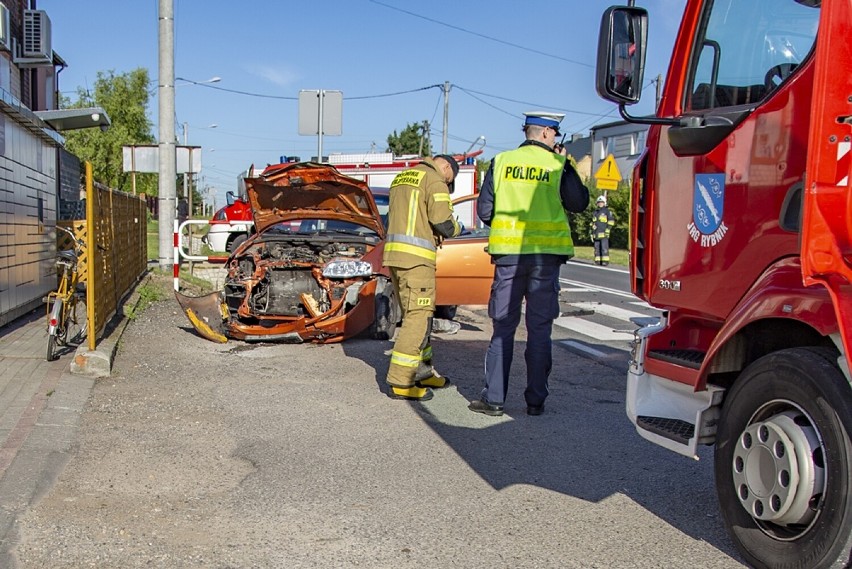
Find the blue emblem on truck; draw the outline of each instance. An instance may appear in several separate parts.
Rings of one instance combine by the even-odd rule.
[[[713,247],[721,241],[728,229],[723,220],[725,184],[725,174],[696,174],[694,182],[693,205],[693,220],[688,226],[690,237],[697,243],[704,247]]]

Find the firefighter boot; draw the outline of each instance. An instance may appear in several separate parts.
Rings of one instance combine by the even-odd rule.
[[[404,387],[391,386],[391,388],[388,392],[388,396],[392,399],[422,401],[427,401],[433,398],[433,391],[427,387],[416,386]]]
[[[416,385],[420,387],[429,387],[438,389],[448,387],[450,384],[450,380],[443,376],[433,367],[431,365],[421,364],[415,377]]]

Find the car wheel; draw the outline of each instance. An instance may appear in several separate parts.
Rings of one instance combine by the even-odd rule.
[[[392,284],[388,280],[384,279],[384,287],[377,287],[377,292],[375,298],[375,318],[370,328],[370,335],[373,339],[382,340],[387,340],[392,338],[396,330],[401,314],[401,310]]]
[[[454,305],[449,306],[437,306],[435,310],[435,317],[448,320],[452,320],[456,318],[457,310],[458,306]]]
[[[247,240],[248,236],[245,234],[239,234],[229,242],[228,247],[228,253],[233,253],[243,242]]]
[[[847,566],[852,548],[852,447],[849,434],[852,417],[848,383],[837,365],[837,353],[820,348],[794,348],[764,356],[746,368],[726,397],[719,421],[714,462],[717,492],[724,521],[738,549],[751,564],[758,567],[825,568]]]

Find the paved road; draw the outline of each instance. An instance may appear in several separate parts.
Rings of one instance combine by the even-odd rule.
[[[42,498],[17,523],[19,541],[14,551],[21,567],[77,568],[82,567],[388,567],[608,568],[617,567],[743,567],[722,527],[713,491],[711,454],[695,463],[640,440],[624,416],[624,374],[562,348],[557,348],[546,414],[532,418],[523,413],[523,341],[517,343],[511,391],[504,418],[492,418],[470,413],[465,407],[481,388],[480,370],[491,327],[481,312],[460,311],[463,328],[457,335],[435,337],[436,360],[455,384],[424,404],[392,401],[382,393],[390,343],[362,339],[331,346],[212,344],[195,335],[172,299],[156,303],[126,329],[111,378],[96,381],[84,411],[70,460],[55,480],[45,484]],[[556,328],[557,340],[568,339],[566,328]]]

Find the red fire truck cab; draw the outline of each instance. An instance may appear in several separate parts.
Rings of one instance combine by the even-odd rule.
[[[236,196],[230,190],[227,194],[227,205],[216,211],[210,221],[210,225],[207,235],[201,239],[215,252],[232,252],[247,238],[253,224],[253,220],[250,205],[243,197]]]
[[[852,545],[852,393],[850,378],[852,315],[852,200],[850,177],[852,130],[852,41],[852,3],[848,0],[687,0],[656,117],[634,117],[624,107],[640,100],[647,38],[647,11],[634,5],[607,9],[602,20],[596,85],[600,96],[619,104],[624,119],[650,124],[646,148],[633,169],[631,196],[631,284],[633,293],[665,312],[658,324],[637,330],[628,373],[627,413],[641,437],[696,459],[699,445],[714,445],[716,488],[724,521],[738,549],[751,564],[761,567],[848,567]]]

